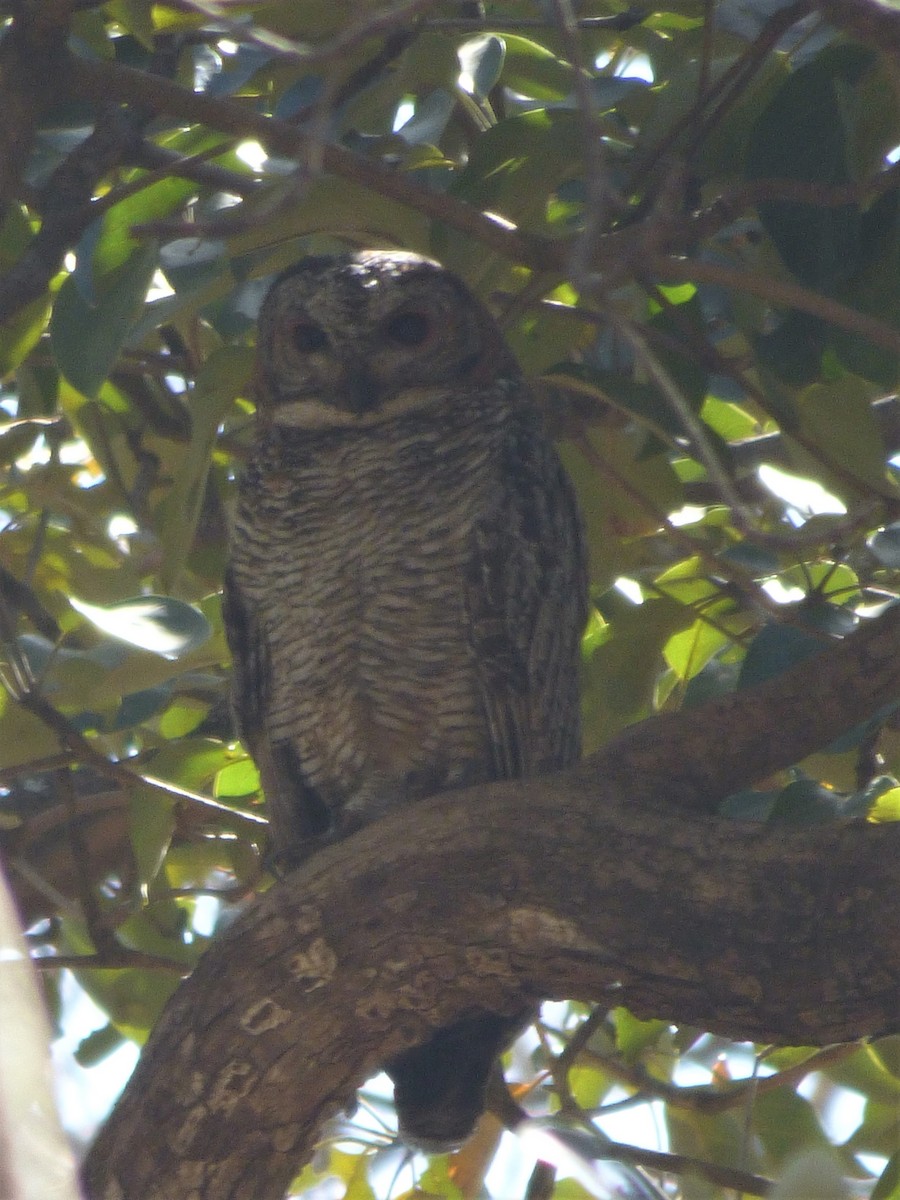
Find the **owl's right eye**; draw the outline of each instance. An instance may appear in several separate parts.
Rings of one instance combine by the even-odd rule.
[[[301,354],[310,354],[322,351],[329,345],[328,335],[319,325],[310,321],[300,321],[292,327],[290,334],[293,346]]]

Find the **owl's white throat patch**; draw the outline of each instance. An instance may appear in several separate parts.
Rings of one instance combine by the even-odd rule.
[[[272,416],[273,425],[317,431],[339,428],[364,428],[379,425],[410,413],[447,403],[447,388],[443,386],[407,388],[387,397],[381,404],[360,412],[339,407],[312,395],[280,402]]]

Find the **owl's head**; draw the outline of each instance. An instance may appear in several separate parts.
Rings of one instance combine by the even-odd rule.
[[[372,425],[402,414],[439,404],[460,391],[487,388],[499,378],[517,378],[518,369],[494,320],[458,278],[431,260],[406,252],[366,251],[348,255],[306,258],[280,275],[274,282],[260,310],[257,347],[259,412],[266,422],[310,429]]]

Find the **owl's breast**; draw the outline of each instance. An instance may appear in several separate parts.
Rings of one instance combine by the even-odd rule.
[[[490,757],[467,621],[464,582],[474,523],[493,498],[492,446],[455,445],[446,435],[429,440],[419,429],[413,438],[324,440],[315,454],[297,454],[248,472],[238,515],[232,570],[266,632],[271,672],[267,730],[272,743],[290,741],[311,780],[333,806],[371,809],[488,777]]]

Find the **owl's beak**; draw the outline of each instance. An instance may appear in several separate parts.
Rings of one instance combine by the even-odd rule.
[[[379,386],[365,366],[360,364],[347,367],[342,374],[340,386],[334,391],[340,398],[340,406],[357,415],[361,415],[375,411],[381,406],[382,398]]]

